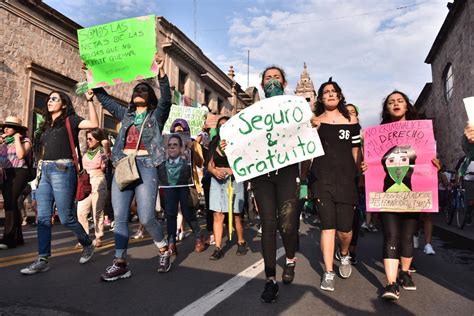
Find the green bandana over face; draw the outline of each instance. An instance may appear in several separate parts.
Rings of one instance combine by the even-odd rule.
[[[270,79],[264,86],[265,97],[267,98],[284,94],[284,90],[282,86],[281,82],[275,79]]]
[[[134,121],[134,125],[137,126],[142,124],[147,114],[147,111],[145,111],[141,113],[136,113],[136,115]]]
[[[8,136],[6,137],[5,138],[5,142],[6,144],[10,144],[14,143],[14,136]]]
[[[407,173],[410,167],[411,166],[396,166],[394,167],[387,167],[389,173],[391,178],[397,183],[395,184],[401,185],[403,180]]]

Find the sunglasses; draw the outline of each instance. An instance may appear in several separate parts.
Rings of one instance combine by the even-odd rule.
[[[88,137],[87,140],[88,141],[93,141],[96,139]]]
[[[146,87],[138,87],[140,88],[136,88],[132,91],[137,92],[147,92],[150,90]]]
[[[48,101],[59,102],[61,99],[59,97],[53,96],[52,98],[51,96],[48,100]]]

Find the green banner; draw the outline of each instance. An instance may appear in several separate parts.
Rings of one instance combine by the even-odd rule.
[[[186,106],[173,105],[171,108],[170,114],[168,119],[164,126],[163,133],[169,133],[172,124],[175,120],[179,118],[184,119],[188,122],[190,128],[190,132],[192,137],[196,137],[201,131],[206,120],[209,111],[205,108],[197,108]]]
[[[81,58],[88,67],[87,78],[89,88],[113,85],[156,76],[158,72],[158,66],[155,61],[156,46],[155,15],[144,16],[128,19],[78,30],[78,37],[80,54]]]

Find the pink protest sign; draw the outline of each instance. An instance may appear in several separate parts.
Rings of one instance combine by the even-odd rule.
[[[371,127],[364,130],[364,159],[368,164],[368,169],[365,174],[367,211],[372,212],[438,212],[438,193],[437,170],[430,161],[436,157],[436,148],[431,120],[412,120],[410,121],[403,121]]]

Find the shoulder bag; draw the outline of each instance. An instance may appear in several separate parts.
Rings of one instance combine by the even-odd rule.
[[[115,167],[115,175],[114,175],[116,183],[120,191],[122,191],[128,186],[132,184],[137,181],[140,177],[136,163],[136,155],[138,151],[139,146],[143,130],[146,122],[150,115],[148,114],[142,124],[134,153],[130,154],[123,158],[119,160]]]
[[[75,168],[77,176],[77,182],[75,198],[76,201],[80,201],[86,198],[92,192],[92,188],[90,183],[90,179],[89,175],[85,169],[83,169],[82,163],[81,159],[78,159],[78,153],[80,155],[80,150],[77,150],[76,154],[76,147],[74,143],[69,117],[66,117],[66,126],[67,130],[72,154],[74,161]]]

